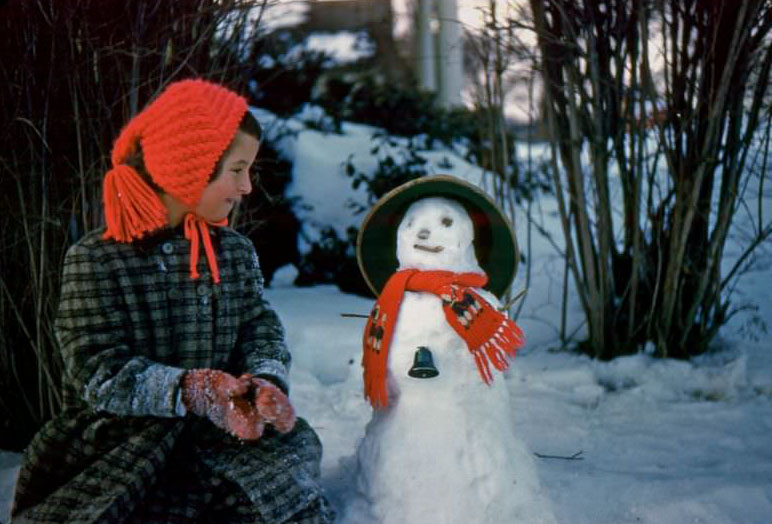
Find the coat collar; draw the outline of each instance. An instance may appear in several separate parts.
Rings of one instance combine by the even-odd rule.
[[[163,243],[171,240],[184,239],[184,226],[181,222],[179,225],[173,227],[168,225],[149,233],[143,237],[132,242],[132,245],[140,252],[144,254],[149,254],[156,250]],[[210,234],[215,248],[218,248],[220,243],[220,228],[216,227],[210,227]]]

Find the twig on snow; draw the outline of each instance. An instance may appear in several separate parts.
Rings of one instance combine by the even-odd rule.
[[[585,458],[581,455],[583,454],[583,450],[581,450],[570,456],[548,455],[535,452],[534,453],[537,457],[545,459],[550,459],[573,460],[582,460]]]

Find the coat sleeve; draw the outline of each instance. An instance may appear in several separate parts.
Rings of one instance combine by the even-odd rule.
[[[247,372],[270,380],[287,393],[289,389],[289,370],[291,362],[291,356],[286,346],[284,329],[278,316],[263,296],[263,278],[256,253],[250,243],[247,252],[249,258],[246,263],[248,272],[245,283],[245,305],[237,343],[237,349],[243,358],[242,369]]]
[[[68,251],[64,262],[61,293],[55,326],[56,337],[61,350],[65,368],[65,379],[80,398],[93,409],[123,416],[148,416],[171,417],[185,414],[179,399],[179,383],[185,370],[157,363],[132,351],[126,326],[130,325],[124,295],[119,289],[116,281],[100,261],[95,247],[75,244]]]

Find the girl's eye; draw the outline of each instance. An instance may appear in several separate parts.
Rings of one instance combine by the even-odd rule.
[[[446,227],[450,227],[453,223],[453,221],[451,218],[447,217],[443,217],[441,221],[442,225]]]

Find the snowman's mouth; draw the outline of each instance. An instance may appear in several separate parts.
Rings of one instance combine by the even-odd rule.
[[[444,250],[443,246],[433,246],[433,247],[416,244],[414,246],[415,250],[416,249],[425,251],[433,253],[438,253]]]

